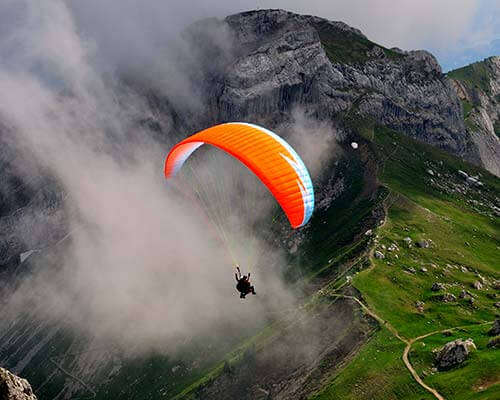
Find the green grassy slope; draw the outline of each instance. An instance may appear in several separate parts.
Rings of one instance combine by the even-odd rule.
[[[353,285],[371,310],[385,322],[358,354],[339,371],[337,365],[330,365],[331,374],[321,389],[312,395],[311,399],[430,399],[434,397],[415,381],[403,363],[402,356],[407,340],[435,331],[458,327],[449,338],[438,333],[413,344],[409,357],[419,375],[447,398],[493,398],[498,393],[500,377],[496,366],[500,361],[498,351],[486,347],[488,325],[478,325],[493,321],[496,314],[493,284],[500,276],[498,259],[500,223],[491,210],[500,191],[500,181],[495,177],[448,154],[384,128],[363,126],[363,139],[358,138],[364,155],[350,160],[351,164],[361,167],[351,177],[350,192],[335,201],[336,208],[315,215],[309,237],[296,260],[301,265],[303,277],[323,282],[322,289],[313,295],[307,303],[312,305],[335,296],[349,285],[343,271],[348,265]],[[478,349],[462,367],[446,372],[432,371],[432,350],[457,337],[474,339]],[[365,217],[382,201],[386,202],[387,220],[371,238],[364,235],[363,222],[373,221]],[[361,195],[367,178],[362,172],[369,165],[376,174],[383,188],[367,196]],[[223,362],[182,393],[188,396],[223,374]],[[370,267],[355,273],[366,266],[364,252],[355,250],[370,245],[386,254],[383,260],[372,259]],[[468,187],[457,170],[464,170],[470,175],[480,175],[483,187]],[[378,165],[360,161],[370,152],[378,161]],[[421,239],[430,240],[430,248],[418,248],[414,244]],[[439,297],[449,292],[457,298],[451,302],[442,302]],[[434,282],[444,283],[445,290],[437,292],[430,291]],[[483,290],[473,289],[472,283],[485,278]],[[462,289],[472,294],[475,301],[470,303],[470,295],[460,299]],[[394,242],[399,248],[391,253],[386,249]],[[404,241],[405,236],[413,239],[411,248]],[[416,301],[424,303],[422,312],[416,308]]]
[[[471,88],[479,88],[488,95],[491,91],[489,84],[490,80],[488,68],[486,66],[484,61],[480,61],[448,72],[447,76],[454,79],[459,80],[467,84]]]
[[[500,391],[498,382],[500,378],[498,350],[488,349],[486,345],[491,337],[486,334],[490,326],[473,326],[453,331],[451,335],[445,334],[437,334],[421,340],[412,347],[411,357],[413,364],[420,376],[425,377],[425,382],[435,388],[446,398],[461,400],[476,399],[492,399],[497,398]],[[472,338],[477,346],[478,351],[472,353],[469,359],[465,361],[463,367],[437,373],[432,371],[433,365],[432,350],[441,348],[445,343],[459,338]]]
[[[384,321],[365,345],[341,369],[337,361],[321,366],[321,385],[311,384],[313,399],[433,399],[432,395],[417,384],[403,363],[404,341],[432,332],[457,327],[448,337],[438,333],[413,343],[409,358],[418,373],[426,383],[448,398],[495,398],[499,391],[499,371],[500,356],[497,350],[486,347],[488,325],[479,325],[493,320],[496,316],[494,281],[499,279],[500,222],[492,210],[500,191],[499,179],[446,153],[384,128],[362,124],[355,129],[363,135],[354,139],[361,144],[357,152],[350,151],[336,169],[320,178],[321,182],[333,173],[345,176],[347,190],[327,209],[314,214],[306,239],[298,251],[290,257],[290,282],[312,282],[311,288],[322,288],[306,300],[306,309],[314,313],[317,306],[329,301],[351,285],[360,293],[359,298]],[[97,399],[118,398],[189,398],[224,374],[225,362],[237,366],[248,354],[248,349],[263,350],[271,338],[281,337],[280,322],[259,330],[252,330],[244,337],[234,337],[207,353],[202,364],[193,367],[181,360],[200,359],[199,354],[183,354],[175,359],[153,355],[127,360],[123,368],[97,389]],[[478,349],[462,367],[445,372],[434,372],[432,350],[455,338],[473,338]],[[458,169],[480,177],[483,187],[467,186]],[[367,259],[366,250],[371,246],[385,253],[385,259]],[[382,216],[376,212],[383,202],[387,215],[385,224],[375,229]],[[192,352],[206,351],[208,341],[190,346]],[[417,248],[414,243],[423,239],[431,241],[430,248]],[[434,282],[444,283],[445,290],[434,292],[430,288]],[[454,294],[455,299],[449,303],[439,300],[444,293]],[[60,382],[53,381],[43,394],[55,391]],[[472,294],[474,302],[460,296],[462,289]],[[472,283],[485,279],[482,290],[473,288]],[[363,235],[367,228],[375,228],[372,236]],[[387,251],[390,244],[396,244],[399,250]],[[424,303],[423,310],[416,309],[416,301]],[[404,240],[407,236],[413,240],[410,248]]]
[[[405,339],[411,339],[430,332],[464,325],[469,327],[451,337],[435,335],[414,344],[409,358],[425,382],[438,390],[447,398],[493,398],[500,394],[500,355],[497,350],[486,348],[485,332],[489,327],[475,325],[493,320],[497,312],[493,304],[500,299],[495,298],[494,281],[500,279],[500,225],[498,217],[493,216],[491,208],[500,192],[500,180],[452,156],[383,128],[375,128],[373,132],[373,145],[382,163],[379,178],[391,191],[386,203],[388,211],[386,224],[377,230],[378,237],[374,243],[374,247],[385,254],[385,259],[372,259],[373,267],[356,274],[352,283],[361,293],[369,308],[389,324]],[[415,382],[401,360],[404,344],[383,327],[350,364],[330,381],[313,399],[341,399],[434,398]],[[474,339],[478,349],[464,365],[446,373],[432,371],[432,350],[457,337]],[[458,173],[459,168],[471,175],[480,174],[484,186],[480,188],[467,187]],[[402,240],[409,236],[414,243],[421,239],[431,240],[429,248],[410,247]],[[446,292],[455,295],[456,299],[451,302],[442,302],[439,297]],[[434,281],[445,284],[445,290],[437,292],[430,291]],[[475,301],[470,304],[469,295],[462,299],[459,295],[462,289],[472,294]],[[475,290],[471,284],[485,278],[482,290]],[[400,249],[392,252],[386,249],[393,243]],[[424,302],[423,311],[418,311],[416,301]]]
[[[353,275],[352,284],[366,305],[384,321],[366,345],[339,371],[339,364],[329,365],[320,390],[310,396],[314,399],[433,399],[431,395],[415,381],[403,363],[402,356],[406,340],[435,331],[458,327],[449,337],[438,333],[413,343],[409,357],[416,370],[427,384],[435,388],[447,398],[493,398],[499,391],[498,351],[486,347],[488,325],[478,325],[494,320],[496,312],[493,285],[500,277],[498,258],[500,223],[491,210],[500,190],[499,179],[446,153],[384,128],[363,126],[359,154],[349,155],[334,173],[347,175],[348,191],[333,202],[333,207],[315,214],[306,240],[296,254],[290,256],[290,282],[307,280],[322,289],[306,300],[306,308],[313,312],[318,305],[333,298],[349,285],[346,275]],[[167,360],[147,358],[125,369],[99,391],[98,398],[131,396],[144,399],[158,393],[167,398],[191,398],[218,379],[224,380],[225,361],[234,367],[247,357],[248,349],[260,352],[272,338],[281,335],[279,322],[224,349],[200,368],[185,374],[179,379],[172,372],[172,364]],[[478,349],[462,367],[446,372],[433,371],[432,350],[455,338],[474,338]],[[373,218],[373,211],[385,203],[387,215],[385,224],[375,229],[371,237],[363,234],[366,229],[374,227],[378,220]],[[466,171],[470,175],[480,175],[483,186],[478,188],[466,185],[458,170]],[[370,246],[382,251],[386,259],[366,261],[366,249]],[[431,241],[430,248],[417,248],[414,243],[423,239]],[[434,292],[430,288],[434,282],[444,283],[445,290]],[[445,292],[456,296],[454,301],[444,302],[439,299]],[[474,289],[471,284],[480,279],[485,279],[483,290]],[[475,301],[470,303],[470,295],[460,299],[462,289],[472,294]],[[378,190],[372,190],[376,174],[381,185]],[[394,242],[399,250],[391,252],[386,249]],[[413,239],[411,248],[404,242],[405,236]],[[417,310],[416,301],[424,303],[423,310]],[[354,173],[349,174],[341,168],[350,168]]]
[[[385,56],[393,60],[397,60],[404,57],[404,55],[379,45],[353,32],[348,32],[344,31],[340,32],[332,27],[328,22],[324,21],[319,23],[315,26],[318,31],[322,45],[328,57],[333,63],[354,64],[361,64],[375,58],[379,57],[380,52]],[[380,48],[379,52],[372,52],[376,48]]]
[[[310,297],[309,304],[334,297],[349,285],[342,267],[357,265],[348,272],[354,275],[352,282],[369,308],[385,322],[358,354],[340,370],[332,364],[330,376],[320,390],[311,395],[311,399],[430,399],[434,397],[417,383],[403,363],[402,356],[407,341],[428,333],[458,327],[449,337],[438,333],[414,343],[409,354],[410,361],[427,384],[435,388],[447,398],[494,398],[498,393],[500,375],[496,366],[500,361],[498,351],[486,347],[488,325],[496,316],[494,286],[500,275],[498,259],[500,223],[492,208],[500,191],[500,181],[495,177],[448,154],[384,128],[363,126],[360,150],[368,147],[378,161],[378,166],[368,163],[377,173],[383,189],[361,197],[361,173],[353,174],[351,191],[346,198],[336,199],[339,208],[315,215],[309,239],[303,247],[301,261],[307,278],[323,279],[322,289]],[[434,371],[432,350],[455,338],[474,338],[478,349],[462,367],[445,372]],[[370,240],[364,234],[353,239],[353,232],[364,233],[362,219],[354,216],[357,206],[361,215],[367,215],[383,200],[388,211],[385,224],[376,229]],[[356,273],[364,265],[365,253],[352,250],[370,244],[387,256],[383,260],[371,259],[371,266]],[[184,393],[191,393],[223,373],[221,364]],[[457,170],[464,170],[470,175],[478,175],[483,183],[481,187],[468,186]],[[430,248],[417,248],[414,243],[424,239],[430,241]],[[434,282],[444,283],[445,290],[434,292],[430,288]],[[445,293],[454,294],[455,300],[444,303],[440,297]],[[479,291],[471,285],[482,278],[485,282]],[[462,289],[473,295],[473,303],[470,297],[460,298]],[[386,249],[394,243],[399,249],[391,252]],[[423,310],[416,309],[416,301],[423,303]],[[407,236],[413,240],[410,247],[404,240]]]
[[[361,268],[362,263],[357,260],[366,250],[368,245],[368,237],[358,235],[364,226],[372,226],[375,222],[371,214],[380,205],[387,193],[383,188],[373,191],[373,186],[369,181],[375,178],[373,160],[354,152],[344,154],[338,165],[325,166],[325,175],[319,177],[316,186],[322,186],[333,176],[344,176],[346,189],[342,195],[335,199],[329,208],[316,211],[308,225],[306,237],[298,251],[288,257],[289,264],[285,274],[290,284],[312,283],[314,288],[326,282],[335,283],[339,275],[343,276],[344,268]],[[196,376],[190,376],[192,383],[188,385],[174,397],[175,399],[192,398],[199,390],[224,374],[224,363],[238,364],[249,347],[254,346],[259,351],[266,348],[270,337],[278,338],[285,334],[282,328],[282,321],[277,321],[255,335],[245,339],[222,359],[212,364],[210,369]],[[315,295],[305,299],[304,308],[313,315],[319,306],[324,305],[324,299],[319,300]],[[286,222],[282,217],[278,217],[278,222]],[[353,327],[360,322],[353,321]]]

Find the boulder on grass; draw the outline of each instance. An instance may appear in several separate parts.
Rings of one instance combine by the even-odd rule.
[[[375,251],[374,254],[375,258],[379,259],[383,259],[385,258],[384,254],[379,251]]]
[[[443,284],[438,282],[434,282],[432,286],[431,285],[431,290],[435,292],[442,290],[446,289],[445,288]]]
[[[462,340],[463,339],[458,339],[453,341],[446,343],[441,349],[436,352],[435,361],[436,368],[440,371],[445,371],[460,365],[469,357],[470,352],[477,349],[472,339]]]
[[[488,331],[488,335],[493,336],[495,336],[500,335],[500,319],[496,319],[493,324],[492,328]]]
[[[430,242],[427,240],[423,239],[421,240],[420,240],[415,243],[417,247],[422,248],[429,248],[430,246]]]

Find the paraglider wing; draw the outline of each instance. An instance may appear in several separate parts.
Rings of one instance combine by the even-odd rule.
[[[267,129],[249,123],[233,122],[214,126],[190,136],[173,147],[166,159],[165,166],[165,177],[170,178],[178,172],[188,157],[199,147],[204,144],[209,144],[223,150],[238,159],[257,175],[272,193],[286,214],[293,228],[298,228],[306,224],[312,215],[314,204],[314,193],[310,176],[303,162],[293,148],[280,137]]]

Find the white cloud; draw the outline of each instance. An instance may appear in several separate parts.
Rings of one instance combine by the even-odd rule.
[[[0,64],[0,119],[13,129],[0,134],[11,135],[18,146],[18,163],[28,157],[51,172],[64,190],[69,230],[72,234],[63,254],[57,255],[61,265],[57,271],[40,264],[35,274],[23,283],[2,311],[16,315],[20,312],[28,312],[44,321],[64,321],[79,332],[91,333],[99,338],[139,350],[158,348],[167,351],[177,337],[187,338],[208,332],[216,326],[242,327],[265,318],[265,309],[279,310],[282,301],[290,307],[294,298],[285,290],[271,262],[253,270],[258,290],[273,295],[251,298],[242,306],[236,292],[232,265],[226,248],[207,226],[207,217],[195,209],[201,205],[179,194],[174,183],[167,185],[163,176],[163,161],[168,149],[151,140],[137,123],[137,116],[149,111],[139,96],[124,95],[119,87],[93,63],[95,54],[73,22],[72,15],[63,2],[45,2],[8,3],[15,8],[19,4],[26,6],[18,14],[23,22],[12,21],[0,46],[0,54],[12,54],[9,62]],[[245,270],[264,253],[280,261],[281,254],[271,250],[248,227],[254,219],[256,209],[267,208],[270,200],[250,184],[237,187],[249,175],[243,166],[214,162],[204,170],[224,188],[224,202],[211,202],[226,222],[208,218],[208,223],[217,230],[223,224],[231,239],[236,242],[233,251]],[[1,323],[10,323],[10,318],[2,318]],[[37,253],[30,259],[35,261],[41,256]]]
[[[416,49],[427,49],[441,53],[456,49],[458,53],[466,40],[473,47],[477,41],[489,41],[498,29],[498,19],[489,17],[498,13],[498,5],[488,0],[424,0],[420,1],[406,0],[311,0],[307,1],[297,0],[178,0],[163,2],[148,0],[138,2],[130,0],[104,2],[95,0],[82,2],[74,1],[69,3],[78,26],[85,35],[96,40],[105,56],[122,65],[153,65],[173,44],[169,39],[187,25],[201,18],[214,17],[222,18],[228,14],[260,8],[280,8],[304,14],[310,14],[334,20],[340,20],[363,31],[370,39],[388,47],[396,46],[407,50]],[[167,62],[163,59],[159,64],[163,65]],[[167,74],[172,70],[164,69]]]
[[[137,97],[121,97],[119,106],[115,98],[117,89],[110,78],[115,67],[137,69],[165,77],[165,88],[176,96],[192,91],[182,64],[171,58],[173,47],[179,51],[172,39],[187,24],[203,17],[222,16],[247,9],[264,8],[283,8],[342,21],[360,29],[372,39],[386,45],[406,48],[452,46],[470,31],[470,23],[476,12],[478,2],[466,1],[341,1],[311,0],[307,2],[294,0],[256,1],[239,0],[211,1],[141,1],[127,0],[105,1],[37,1],[4,0],[0,8],[0,114],[16,128],[17,139],[57,176],[67,192],[76,217],[69,222],[75,232],[65,268],[59,277],[40,275],[37,288],[43,299],[51,304],[45,317],[60,317],[71,303],[76,327],[86,326],[95,332],[121,338],[127,343],[150,344],[176,333],[209,329],[212,322],[222,314],[224,318],[255,316],[270,304],[255,302],[243,312],[237,303],[227,301],[233,282],[230,266],[220,246],[207,241],[207,229],[193,214],[192,208],[178,202],[162,185],[160,164],[165,151],[147,140],[139,140],[138,148],[128,149],[132,162],[126,167],[108,151],[107,132],[123,139],[132,127],[136,116],[149,111]],[[279,307],[276,297],[290,298],[268,271],[265,283],[273,294],[272,305]],[[242,249],[249,241],[249,232],[238,228],[233,233]],[[251,237],[254,257],[266,250],[256,237]],[[235,227],[241,226],[236,213],[228,217]],[[188,58],[197,56],[181,46],[181,54]],[[239,183],[239,176],[229,176],[228,185]],[[223,31],[213,37],[227,45]],[[309,127],[309,122],[296,116],[298,123]],[[267,206],[266,200],[256,195],[255,200]],[[27,292],[34,290],[32,286],[24,286]],[[315,130],[321,131],[329,127],[319,126]],[[229,197],[228,204],[239,203]],[[61,96],[61,87],[68,91]]]

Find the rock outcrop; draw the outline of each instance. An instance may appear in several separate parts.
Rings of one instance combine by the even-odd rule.
[[[471,351],[476,350],[476,347],[472,339],[463,340],[458,338],[457,340],[446,343],[443,348],[436,352],[435,363],[438,369],[442,371],[450,369],[459,365],[465,361],[468,357]]]
[[[28,381],[17,376],[5,369],[0,367],[0,400],[36,400],[37,398],[34,394],[32,389]]]

